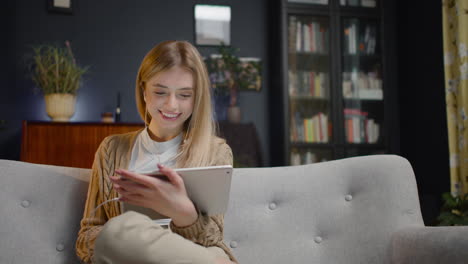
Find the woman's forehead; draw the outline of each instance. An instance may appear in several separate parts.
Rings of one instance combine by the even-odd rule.
[[[193,76],[191,72],[181,67],[174,67],[166,71],[162,72],[155,75],[149,79],[148,83],[150,86],[164,88],[178,89],[185,88],[194,88],[194,80]]]

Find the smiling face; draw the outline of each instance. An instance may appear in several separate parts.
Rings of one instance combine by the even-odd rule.
[[[185,121],[189,119],[193,111],[195,94],[194,81],[192,74],[187,70],[181,67],[176,66],[168,70],[157,74],[148,80],[145,84],[144,94],[148,113],[153,117],[149,125],[150,135],[157,141],[167,141],[177,136],[183,129]]]

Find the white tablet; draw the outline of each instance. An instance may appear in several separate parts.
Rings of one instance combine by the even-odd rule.
[[[174,169],[183,179],[188,195],[201,212],[208,215],[223,214],[226,212],[228,205],[233,169],[231,165],[224,165],[220,166],[201,167],[191,168],[186,168]],[[164,216],[152,210],[138,206],[132,205],[127,203],[123,203],[124,211],[135,211],[146,215],[155,220],[159,219],[158,223],[163,224],[168,224],[169,220]],[[141,173],[147,175],[161,175],[158,170],[152,173]]]

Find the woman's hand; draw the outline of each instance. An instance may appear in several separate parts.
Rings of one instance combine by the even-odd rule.
[[[116,190],[121,196],[120,200],[131,204],[151,209],[159,213],[170,217],[175,225],[180,227],[189,226],[197,220],[198,214],[193,203],[188,197],[183,180],[175,171],[170,168],[158,164],[159,171],[166,176],[168,180],[161,179],[154,177],[135,173],[121,169],[114,172],[122,177],[110,176]]]

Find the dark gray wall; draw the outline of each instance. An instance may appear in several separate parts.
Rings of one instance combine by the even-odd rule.
[[[398,18],[398,27],[399,91],[401,139],[401,155],[407,158],[412,165],[416,176],[424,221],[428,225],[434,225],[442,204],[441,197],[442,193],[450,190],[448,141],[444,81],[442,22],[442,12],[441,1],[413,1],[397,0]],[[421,6],[424,6],[424,12],[421,12]]]
[[[122,94],[122,122],[140,122],[134,99],[134,85],[136,73],[143,57],[156,43],[170,39],[187,40],[194,43],[194,27],[193,8],[196,3],[230,5],[232,9],[231,36],[231,44],[240,49],[239,55],[246,57],[260,57],[264,63],[262,92],[244,92],[239,96],[243,122],[253,122],[256,126],[259,134],[265,165],[269,164],[268,145],[265,143],[269,141],[267,107],[268,80],[267,39],[267,21],[266,0],[230,1],[145,0],[134,1],[118,0],[74,0],[74,13],[70,15],[49,13],[46,8],[46,0],[31,1],[27,0],[16,0],[5,4],[2,28],[7,40],[2,46],[2,57],[7,61],[1,64],[0,80],[3,86],[0,102],[0,120],[7,120],[6,129],[0,130],[0,158],[9,159],[19,159],[21,127],[21,120],[50,120],[45,111],[43,95],[34,91],[34,85],[27,77],[21,61],[24,54],[30,51],[29,45],[47,42],[57,42],[70,41],[76,58],[81,65],[91,65],[89,74],[85,76],[84,83],[78,94],[76,112],[70,121],[99,121],[101,113],[114,110],[117,92]],[[199,47],[200,52],[205,56],[217,51],[212,47]]]

